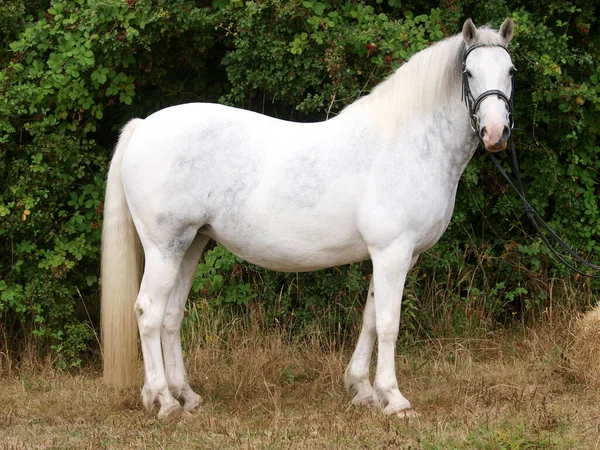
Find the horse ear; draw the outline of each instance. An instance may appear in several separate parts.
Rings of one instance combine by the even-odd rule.
[[[511,40],[513,36],[514,32],[514,23],[512,19],[510,18],[506,18],[506,19],[501,26],[499,32],[500,35],[504,40],[507,45]]]
[[[477,29],[472,20],[470,18],[465,21],[462,31],[463,38],[466,43],[466,44],[470,46],[475,40],[477,33]]]

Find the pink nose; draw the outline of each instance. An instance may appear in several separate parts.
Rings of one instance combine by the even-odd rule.
[[[510,135],[510,129],[505,125],[501,123],[484,126],[481,130],[481,137],[487,150],[493,152],[503,151],[506,147],[508,138]]]

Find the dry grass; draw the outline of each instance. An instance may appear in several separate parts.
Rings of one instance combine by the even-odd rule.
[[[600,385],[600,306],[581,316],[578,320],[570,353],[570,361],[574,370],[584,381],[597,387]]]
[[[343,371],[352,347],[315,333],[301,340],[291,340],[284,330],[263,331],[256,320],[238,321],[222,327],[220,318],[198,310],[187,321],[197,325],[186,329],[187,360],[191,383],[205,399],[205,405],[189,422],[164,424],[142,408],[136,391],[118,392],[102,385],[98,373],[89,372],[75,375],[57,371],[48,364],[21,368],[0,379],[0,448],[344,448],[479,449],[596,448],[600,446],[600,395],[593,385],[584,383],[566,362],[571,339],[568,328],[548,325],[541,329],[523,329],[490,333],[483,338],[430,340],[398,356],[397,366],[402,392],[413,402],[420,416],[409,421],[396,417],[386,418],[376,408],[349,408],[349,400],[342,386]]]

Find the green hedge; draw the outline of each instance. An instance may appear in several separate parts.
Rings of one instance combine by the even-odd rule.
[[[511,50],[517,69],[516,140],[530,203],[577,249],[596,260],[599,252],[598,169],[599,86],[597,6],[593,1],[566,2],[554,0],[539,5],[521,1],[420,1],[403,4],[401,0],[353,1],[276,0],[230,1],[57,0],[52,2],[9,0],[0,6],[0,169],[5,175],[0,182],[0,320],[7,349],[16,353],[28,335],[42,352],[51,347],[61,365],[78,364],[89,349],[97,349],[94,335],[98,314],[98,268],[104,177],[118,128],[133,116],[143,117],[164,106],[193,101],[216,101],[295,121],[324,120],[367,92],[413,54],[444,37],[457,33],[466,17],[497,27],[508,14],[517,24]],[[475,156],[460,184],[454,220],[440,243],[425,256],[410,277],[404,305],[404,331],[419,335],[466,330],[472,311],[491,321],[503,321],[546,306],[552,278],[571,276],[551,262],[548,253],[523,219],[519,202],[489,163]],[[214,247],[198,271],[191,299],[205,298],[215,305],[230,304],[235,310],[263,302],[266,322],[285,324],[293,329],[308,327],[327,310],[328,326],[349,329],[356,325],[368,281],[369,263],[306,274],[279,274],[245,264],[220,247]],[[431,310],[436,288],[443,290],[453,312],[447,330],[436,330]]]

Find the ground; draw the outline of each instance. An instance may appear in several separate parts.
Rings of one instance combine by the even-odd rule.
[[[185,422],[165,423],[143,409],[136,389],[119,392],[102,384],[99,374],[90,369],[74,374],[50,368],[29,371],[22,369],[0,379],[0,447],[14,449],[27,448],[313,448],[493,449],[600,448],[600,390],[570,369],[565,353],[566,341],[539,330],[521,329],[491,333],[486,338],[435,340],[416,344],[405,350],[399,349],[397,365],[401,390],[412,402],[419,415],[414,418],[386,417],[375,407],[352,407],[343,386],[343,369],[350,357],[350,344],[337,344],[332,351],[319,340],[290,343],[283,333],[229,332],[227,341],[208,337],[187,355],[191,383],[205,399],[204,406]]]

